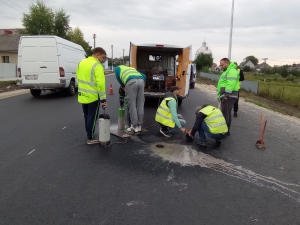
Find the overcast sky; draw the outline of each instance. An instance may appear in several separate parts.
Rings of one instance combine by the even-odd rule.
[[[193,51],[193,58],[197,49],[201,46],[205,37],[208,46],[212,51],[214,60],[218,65],[220,59],[228,56],[230,24],[232,0],[114,0],[44,0],[45,4],[53,9],[64,8],[70,16],[70,23],[72,27],[79,26],[84,33],[86,41],[93,45],[93,34],[97,34],[96,46],[102,46],[111,58],[111,45],[114,45],[114,57],[122,56],[122,50],[125,49],[125,55],[128,55],[130,41],[136,44],[144,43],[169,44],[184,46],[192,45]],[[261,58],[270,58],[267,62],[271,65],[280,65],[296,63],[300,63],[300,0],[235,0],[232,52],[231,60],[241,63],[246,56],[253,55],[262,62]],[[28,12],[28,6],[36,1],[28,0],[0,0],[0,28],[18,28],[22,27],[21,17],[24,12]]]

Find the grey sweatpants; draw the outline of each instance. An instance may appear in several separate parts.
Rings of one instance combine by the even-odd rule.
[[[228,128],[229,131],[231,124],[231,112],[234,105],[237,99],[235,98],[226,98],[228,99],[223,99],[221,102],[221,110],[226,121]]]
[[[131,79],[125,84],[125,88],[126,96],[128,99],[129,106],[129,110],[131,122],[132,127],[134,127],[142,125],[143,121],[144,113],[144,80],[142,79]]]

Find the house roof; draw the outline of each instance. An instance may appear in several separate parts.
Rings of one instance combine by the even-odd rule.
[[[252,61],[248,59],[246,60],[240,64],[240,67],[243,67],[249,62],[253,64],[253,66],[255,66],[252,62]]]
[[[256,69],[268,68],[271,67],[271,66],[264,62],[256,66]]]
[[[17,52],[18,50],[19,40],[22,35],[20,34],[0,34],[0,51],[5,52]]]

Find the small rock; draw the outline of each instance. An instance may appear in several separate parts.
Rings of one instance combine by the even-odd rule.
[[[16,86],[19,86],[20,84],[20,82],[18,82],[17,81]]]
[[[10,86],[5,87],[8,89],[9,89],[12,87]]]

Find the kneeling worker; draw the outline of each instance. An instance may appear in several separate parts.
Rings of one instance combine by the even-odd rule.
[[[198,130],[200,140],[199,145],[206,147],[207,145],[206,137],[205,132],[207,136],[211,138],[216,140],[216,146],[219,146],[221,144],[220,140],[224,138],[226,133],[228,132],[228,128],[224,117],[221,111],[217,108],[213,106],[207,104],[202,106],[197,107],[195,111],[196,115],[196,120],[192,129],[188,133],[189,137],[194,137],[195,134]]]
[[[157,110],[155,119],[161,126],[160,133],[161,133],[166,137],[170,137],[173,135],[169,132],[171,132],[175,130],[175,126],[181,130],[184,134],[187,130],[182,126],[185,126],[186,122],[180,114],[177,114],[177,96],[178,96],[180,92],[180,88],[176,86],[172,86],[169,90],[171,91],[166,93],[165,97]],[[169,129],[169,128],[173,128],[174,129]]]

